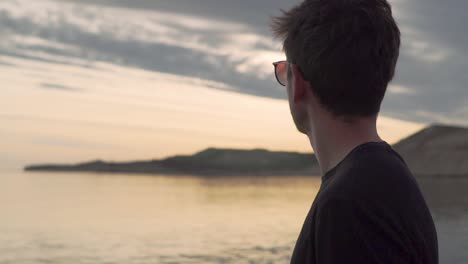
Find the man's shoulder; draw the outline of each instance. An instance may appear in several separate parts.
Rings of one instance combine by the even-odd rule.
[[[324,190],[324,196],[333,198],[335,197],[347,199],[370,199],[374,198],[394,196],[397,190],[400,195],[404,195],[405,193],[409,193],[417,187],[414,177],[402,158],[389,146],[385,146],[371,147],[357,151],[348,159],[344,165],[336,171]]]
[[[412,174],[402,157],[388,145],[379,145],[381,146],[370,147],[357,151],[350,156],[345,167],[344,165],[341,170],[337,171],[336,178],[339,182],[340,180],[355,182],[369,181],[373,183],[392,181],[404,181],[408,180],[408,177],[412,177]]]

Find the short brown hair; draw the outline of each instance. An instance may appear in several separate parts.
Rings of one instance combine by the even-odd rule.
[[[393,78],[399,54],[400,40],[400,32],[392,15],[391,5],[385,0],[305,0],[290,10],[282,12],[281,16],[272,19],[272,29],[275,36],[283,40],[283,48],[289,62],[296,64],[301,70],[304,78],[310,82],[314,93],[325,108],[337,116],[351,117],[360,116],[372,116],[378,113],[388,84]]]

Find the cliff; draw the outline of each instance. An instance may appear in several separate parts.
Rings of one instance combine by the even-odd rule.
[[[468,176],[468,128],[439,125],[433,125],[422,130],[401,141],[394,145],[394,149],[403,157],[414,174],[420,176],[435,176],[439,175],[446,176]]]

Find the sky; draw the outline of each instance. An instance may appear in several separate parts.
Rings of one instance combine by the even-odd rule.
[[[290,117],[284,88],[276,84],[270,63],[284,58],[280,43],[272,37],[268,25],[270,16],[279,14],[279,8],[287,9],[299,1],[259,0],[254,1],[192,0],[92,0],[57,1],[49,0],[0,0],[0,78],[2,82],[0,99],[0,165],[14,168],[37,162],[75,162],[93,159],[126,160],[158,158],[178,154],[190,154],[208,147],[265,148],[274,150],[311,151],[307,138],[297,132]],[[468,126],[468,92],[465,87],[468,50],[468,37],[464,32],[466,3],[462,1],[392,0],[394,14],[402,32],[402,49],[395,79],[390,85],[382,108],[379,129],[384,139],[393,143],[433,122]]]

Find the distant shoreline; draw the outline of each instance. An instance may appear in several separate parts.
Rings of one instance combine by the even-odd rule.
[[[98,160],[84,163],[67,165],[53,164],[26,166],[24,170],[30,172],[46,171],[51,172],[82,172],[114,174],[122,174],[126,173],[150,175],[186,175],[222,177],[223,176],[312,176],[321,175],[318,162],[314,154],[292,152],[270,151],[263,149],[242,150],[238,149],[223,149],[209,148],[192,155],[170,157],[162,160],[156,160],[125,162],[107,162]],[[413,173],[420,178],[440,177],[447,178],[468,178],[468,129],[464,128],[439,125],[432,125],[396,143],[393,147],[403,158]]]
[[[29,173],[50,173],[54,174],[65,173],[77,174],[81,173],[86,174],[101,176],[108,175],[123,175],[144,176],[160,176],[189,177],[193,176],[198,177],[227,177],[225,178],[234,177],[299,177],[299,176],[320,178],[323,176],[319,174],[310,174],[310,172],[303,172],[303,173],[296,171],[276,173],[247,173],[241,174],[221,172],[221,173],[212,172],[206,173],[181,173],[177,172],[169,173],[135,172],[127,172],[121,171],[117,172],[115,171],[111,172],[103,171],[87,171],[71,170],[67,171],[53,170],[22,170]],[[415,178],[434,179],[440,178],[449,179],[468,179],[468,173],[466,174],[414,174]]]
[[[233,177],[297,177],[301,176],[308,177],[315,177],[319,178],[323,176],[317,174],[312,174],[309,172],[300,172],[296,171],[275,173],[243,173],[245,174],[220,172],[220,173],[215,172],[201,173],[189,173],[177,172],[169,173],[137,172],[133,172],[115,171],[111,172],[101,171],[87,171],[71,170],[67,171],[53,170],[22,170],[28,173],[38,173],[36,174],[47,173],[57,174],[64,173],[77,174],[81,173],[86,174],[101,176],[108,175],[122,175],[145,176],[161,176],[188,177],[192,176],[199,177],[224,177],[228,178]]]

